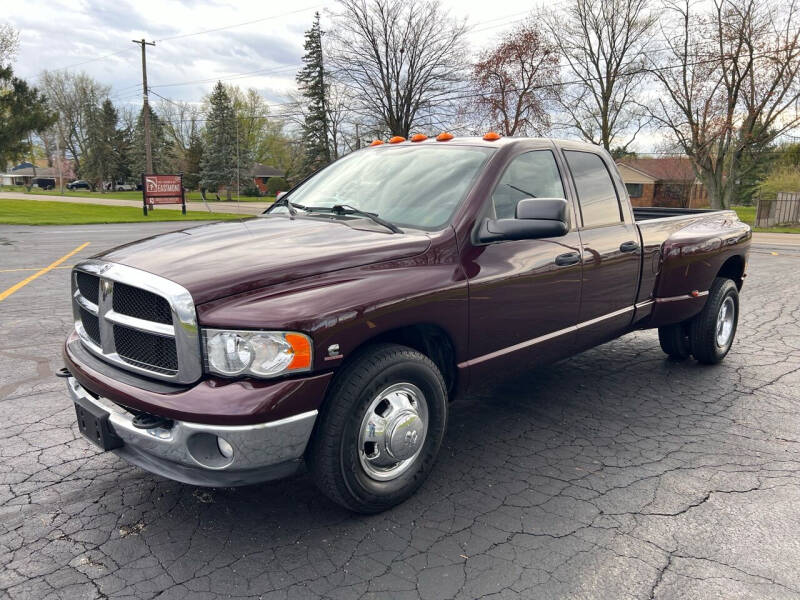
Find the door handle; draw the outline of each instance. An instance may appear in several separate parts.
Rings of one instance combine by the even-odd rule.
[[[620,245],[620,252],[633,252],[639,249],[639,244],[635,241],[626,241]]]
[[[555,264],[559,266],[564,266],[573,265],[579,263],[581,259],[581,255],[577,252],[572,252],[559,255],[555,258]]]

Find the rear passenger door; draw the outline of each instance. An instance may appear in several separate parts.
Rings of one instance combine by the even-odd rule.
[[[581,222],[579,233],[583,248],[582,259],[582,288],[578,322],[578,347],[591,347],[623,333],[631,324],[638,285],[641,253],[638,230],[628,209],[621,201],[620,194],[612,178],[611,167],[600,154],[588,151],[564,149],[563,153],[572,176],[577,196]]]

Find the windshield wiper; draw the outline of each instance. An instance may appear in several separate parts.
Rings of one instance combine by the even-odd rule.
[[[523,189],[508,183],[506,183],[507,186],[532,198],[538,197],[534,194]]]
[[[270,209],[279,206],[286,206],[291,216],[295,216],[297,213],[296,209],[307,210],[307,209],[304,205],[292,203],[287,196],[285,196],[280,199],[274,202]]]
[[[315,206],[307,207],[301,207],[311,213],[319,211],[330,212],[339,215],[349,215],[362,216],[370,219],[374,222],[383,226],[395,233],[404,233],[403,230],[392,223],[381,218],[375,213],[364,211],[347,204],[338,204],[331,207],[319,207]]]

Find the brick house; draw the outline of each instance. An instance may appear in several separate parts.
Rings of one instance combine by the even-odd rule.
[[[627,158],[620,160],[617,164],[633,205],[645,207],[653,206],[683,208],[703,208],[709,206],[707,191],[698,179],[688,158],[680,157],[665,157],[661,158]]]
[[[266,193],[266,187],[270,178],[275,177],[283,177],[284,173],[274,167],[258,163],[253,165],[250,173],[255,184],[263,195]]]

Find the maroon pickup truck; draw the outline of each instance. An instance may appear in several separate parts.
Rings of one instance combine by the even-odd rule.
[[[657,328],[661,347],[669,356],[712,364],[723,360],[734,339],[751,232],[732,211],[633,209],[614,163],[604,150],[587,144],[544,139],[453,138],[442,134],[435,139],[377,144],[342,158],[300,184],[257,218],[190,228],[125,245],[77,264],[71,276],[75,329],[66,341],[64,374],[77,411],[79,430],[97,445],[148,471],[196,486],[238,486],[289,475],[305,463],[323,493],[349,509],[366,513],[381,511],[413,495],[432,468],[445,433],[450,402],[475,383],[566,357],[638,329]]]

